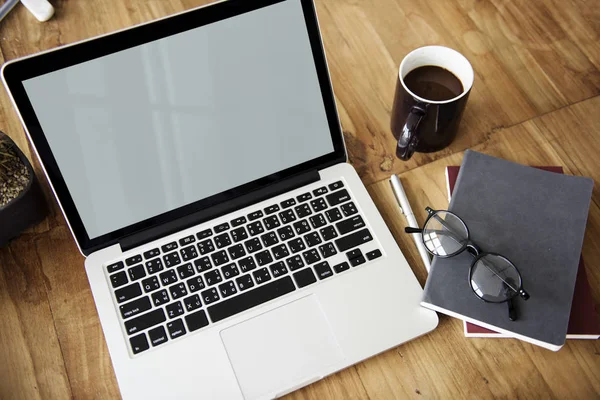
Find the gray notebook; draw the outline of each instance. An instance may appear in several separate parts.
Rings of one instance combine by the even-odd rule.
[[[593,186],[593,179],[558,174],[521,165],[472,151],[467,149],[456,183],[449,208],[466,222],[470,232],[470,238],[485,252],[499,253],[511,260],[518,268],[522,276],[524,289],[532,296],[526,301],[517,297],[515,303],[518,310],[518,320],[509,321],[506,303],[494,304],[484,302],[475,296],[468,281],[468,272],[474,257],[466,251],[452,258],[434,258],[424,291],[422,305],[435,310],[518,338],[555,351],[561,348],[565,341],[576,278]]]

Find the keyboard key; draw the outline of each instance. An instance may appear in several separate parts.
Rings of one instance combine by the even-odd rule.
[[[365,263],[366,261],[365,257],[363,256],[359,256],[361,257],[357,257],[350,260],[350,264],[354,267]]]
[[[258,265],[261,266],[271,263],[273,259],[269,251],[270,250],[265,250],[255,254],[255,257]]]
[[[163,256],[164,264],[168,267],[172,267],[177,265],[181,263],[180,255],[176,252],[174,252]]]
[[[228,222],[226,222],[216,226],[213,228],[215,233],[220,233],[230,229],[230,226]]]
[[[246,290],[254,286],[254,284],[250,274],[246,274],[242,276],[241,276],[236,279],[236,281],[241,292],[242,291]]]
[[[248,224],[247,227],[248,231],[251,236],[255,236],[259,234],[264,232],[263,224],[259,221],[255,221],[255,222]]]
[[[207,305],[216,301],[220,299],[219,298],[218,292],[216,288],[212,288],[201,292],[201,297],[203,302]]]
[[[302,288],[316,282],[316,278],[311,268],[306,268],[304,269],[294,273],[293,276],[297,286],[300,288]]]
[[[267,269],[268,268],[262,268],[257,270],[252,273],[257,284],[260,284],[269,281],[271,278]]]
[[[344,186],[342,181],[338,181],[329,185],[329,189],[332,191],[334,191],[343,187]]]
[[[225,266],[221,268],[221,272],[224,279],[229,279],[239,275],[239,271],[235,263],[233,263]]]
[[[209,323],[204,310],[197,311],[198,312],[185,316],[186,323],[190,332],[197,330],[208,325]]]
[[[316,249],[312,249],[303,253],[302,253],[307,264],[309,265],[314,263],[318,261],[320,261],[321,258],[319,254]]]
[[[230,257],[230,259],[235,260],[246,255],[246,251],[245,253],[243,246],[241,244],[237,244],[237,245],[232,246],[227,249]]]
[[[238,292],[233,281],[229,281],[219,285],[219,291],[221,295],[222,298],[226,298]]]
[[[346,253],[347,258],[350,260],[354,258],[360,257],[363,256],[362,251],[359,249],[355,249]]]
[[[330,206],[338,205],[339,204],[347,201],[351,199],[346,189],[342,189],[342,190],[337,191],[330,194],[326,196],[327,202],[328,202]]]
[[[167,320],[164,312],[162,308],[159,308],[130,320],[125,321],[125,328],[128,335],[131,335],[138,332],[163,322]]]
[[[202,304],[200,298],[197,294],[195,294],[184,299],[185,310],[189,312],[195,310],[202,307]]]
[[[304,236],[304,239],[309,247],[312,247],[322,243],[322,241],[318,233],[316,232],[312,232]]]
[[[290,270],[293,271],[297,270],[301,268],[305,265],[302,259],[299,255],[295,256],[294,256],[287,259],[286,260],[287,265]]]
[[[123,262],[120,261],[109,265],[106,267],[108,272],[108,273],[112,273],[124,268],[124,266]]]
[[[174,318],[184,313],[184,309],[180,301],[178,301],[168,305],[165,307],[167,314],[169,318],[170,319]]]
[[[140,255],[137,255],[130,257],[125,260],[126,265],[129,266],[142,262],[142,256]]]
[[[147,261],[145,265],[148,272],[148,274],[153,274],[163,270],[164,269],[162,261],[159,257],[155,259]]]
[[[231,235],[235,243],[239,242],[248,238],[247,230],[243,227],[239,227],[231,231]]]
[[[334,208],[326,211],[325,214],[329,222],[335,222],[343,218],[338,208]]]
[[[293,225],[294,229],[296,232],[296,234],[301,235],[311,230],[312,229],[307,219],[302,220],[294,223]]]
[[[296,199],[300,202],[306,201],[312,198],[311,194],[309,193],[304,193],[304,194],[297,196]]]
[[[323,214],[318,214],[309,218],[311,224],[315,229],[320,227],[326,225],[326,222],[324,216],[323,218]]]
[[[239,217],[231,221],[231,223],[232,227],[236,227],[243,224],[247,222],[247,221],[246,217],[242,216],[243,217]]]
[[[255,220],[264,216],[263,212],[259,210],[260,211],[256,211],[248,215],[248,219],[251,221]]]
[[[158,289],[161,287],[158,279],[156,276],[152,276],[152,277],[142,280],[142,286],[145,292],[147,293]]]
[[[369,241],[374,240],[368,229],[362,229],[362,230],[355,232],[351,234],[335,240],[335,243],[339,251],[345,251],[358,246]]]
[[[177,281],[177,277],[175,271],[173,270],[168,270],[158,275],[163,286],[166,286]]]
[[[110,276],[111,283],[113,288],[117,288],[124,285],[124,284],[128,283],[128,281],[127,274],[124,272],[126,271],[122,271],[117,273]]]
[[[271,248],[272,253],[276,260],[286,257],[290,254],[285,244],[281,244]]]
[[[246,248],[248,253],[252,253],[262,249],[262,246],[258,238],[252,238],[254,239],[247,240],[244,244]]]
[[[348,263],[347,262],[343,262],[334,266],[333,265],[333,269],[336,273],[340,273],[349,269],[350,267]]]
[[[192,263],[187,263],[183,265],[178,267],[177,268],[177,272],[179,276],[180,280],[181,278],[182,280],[194,275],[195,273],[194,269],[191,264]]]
[[[231,240],[229,235],[226,231],[225,233],[218,235],[214,237],[214,241],[218,249],[231,245]]]
[[[270,266],[271,273],[274,278],[277,278],[287,273],[288,271],[284,263],[280,261]]]
[[[195,246],[191,245],[180,250],[181,256],[184,261],[188,261],[198,257],[198,254]]]
[[[278,243],[279,241],[276,233],[274,232],[270,232],[263,235],[261,235],[261,239],[265,247],[269,247]]]
[[[305,203],[295,207],[296,213],[297,213],[299,218],[303,218],[313,213],[312,212],[312,211],[308,205],[308,204]]]
[[[204,274],[204,278],[208,286],[211,286],[218,283],[222,281],[223,279],[219,270],[214,270],[208,272]]]
[[[340,206],[340,207],[343,213],[346,217],[357,213],[358,212],[353,202],[351,202]]]
[[[337,252],[334,246],[331,242],[330,242],[323,245],[319,246],[319,251],[320,251],[323,258],[327,258],[337,254]]]
[[[305,245],[302,239],[300,238],[295,238],[297,239],[293,239],[288,242],[288,245],[292,253],[296,253],[306,249]]]
[[[328,207],[326,203],[323,198],[317,198],[319,199],[312,200],[310,203],[316,213],[317,212],[324,210]]]
[[[200,254],[205,255],[213,251],[214,251],[215,248],[213,244],[212,239],[207,239],[198,243],[197,246],[200,253]]]
[[[197,239],[200,240],[210,237],[213,233],[211,229],[209,228],[210,229],[206,229],[197,233]]]
[[[146,276],[146,272],[143,266],[143,265],[140,264],[128,269],[128,274],[130,278],[131,282],[142,278]]]
[[[378,249],[372,251],[367,253],[366,256],[369,259],[367,260],[372,260],[381,257],[382,255],[381,251]]]
[[[185,328],[182,320],[181,319],[177,319],[177,320],[172,321],[167,324],[167,328],[169,332],[171,339],[174,339],[183,335],[187,332]]]
[[[166,303],[170,301],[167,291],[164,289],[159,292],[156,292],[152,294],[152,301],[155,306],[159,306]]]
[[[256,264],[255,263],[253,257],[249,256],[238,261],[238,264],[242,272],[247,272],[252,270],[256,268]]]
[[[148,296],[143,297],[125,304],[121,305],[119,308],[123,319],[126,319],[142,313],[150,309],[152,305]]]
[[[153,347],[154,347],[167,342],[168,340],[165,330],[163,326],[159,326],[149,331],[148,334],[151,343]]]
[[[325,187],[321,187],[319,188],[312,191],[314,192],[312,192],[315,197],[320,196],[328,192],[327,188]]]
[[[267,230],[270,230],[276,228],[280,226],[280,223],[276,215],[272,215],[263,219],[264,226],[265,226]]]
[[[293,211],[294,210],[289,209],[283,211],[279,213],[279,216],[283,224],[287,224],[292,222],[296,220],[296,217]]]
[[[343,235],[365,226],[364,221],[360,215],[355,216],[345,220],[337,223],[336,226],[339,232]]]
[[[160,255],[160,250],[157,248],[153,249],[152,249],[143,253],[144,257],[146,260]]]
[[[177,249],[178,246],[176,242],[172,242],[167,244],[166,244],[161,247],[162,252],[166,253],[167,252]]]
[[[294,232],[291,226],[285,226],[277,230],[277,233],[280,239],[280,240],[284,241],[295,236]]]
[[[292,206],[296,204],[296,203],[295,199],[289,199],[280,203],[281,207],[284,209]]]
[[[325,241],[328,241],[333,239],[337,237],[338,235],[336,231],[333,226],[327,226],[327,227],[320,229],[321,236],[322,236]]]
[[[219,266],[229,261],[227,254],[224,250],[222,250],[212,254],[211,256],[213,263],[215,266]]]
[[[115,296],[118,303],[121,303],[132,299],[142,294],[142,290],[140,284],[136,282],[130,285],[120,288],[115,291]]]
[[[271,214],[280,210],[280,208],[277,204],[270,206],[264,209],[264,210],[267,215]]]
[[[326,261],[314,265],[314,267],[317,277],[321,280],[325,279],[329,277],[333,276],[333,272],[329,265],[330,264]]]
[[[211,269],[212,267],[209,257],[203,257],[194,261],[194,264],[198,273]]]
[[[189,291],[189,292],[193,293],[199,290],[203,290],[205,286],[201,276],[196,276],[186,281]]]
[[[180,284],[176,284],[169,287],[169,291],[173,300],[177,299],[187,295],[188,293],[186,288],[184,284],[182,283],[178,283]]]
[[[137,354],[148,349],[149,345],[145,334],[143,333],[141,334],[130,338],[130,343],[132,350],[133,354]]]
[[[194,236],[193,235],[189,235],[179,240],[179,244],[182,246],[184,246],[188,245],[192,243],[196,240]]]
[[[295,289],[292,279],[288,276],[258,287],[254,289],[243,292],[238,295],[227,300],[223,301],[208,308],[208,312],[213,322],[219,321],[284,295],[294,291]]]

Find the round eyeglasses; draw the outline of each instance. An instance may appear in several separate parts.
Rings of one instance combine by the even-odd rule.
[[[470,238],[468,227],[462,219],[452,212],[445,210],[436,210],[426,207],[428,214],[423,229],[405,227],[405,233],[420,233],[424,244],[428,252],[435,256],[443,258],[453,257],[466,250],[474,257],[469,273],[469,280],[471,288],[477,297],[487,302],[494,303],[508,302],[509,319],[513,321],[517,319],[517,313],[512,300],[517,294],[526,301],[530,296],[523,288],[521,276],[516,266],[508,259],[500,254],[483,252]]]

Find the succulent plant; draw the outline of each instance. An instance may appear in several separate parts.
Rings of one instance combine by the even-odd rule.
[[[15,173],[14,169],[15,161],[18,158],[16,154],[13,149],[14,145],[6,139],[0,138],[0,181],[4,181],[8,179],[8,176]]]

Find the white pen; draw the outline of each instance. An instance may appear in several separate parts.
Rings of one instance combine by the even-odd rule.
[[[394,173],[390,179],[391,184],[402,213],[406,218],[409,227],[415,228],[419,228],[413,212],[408,201],[407,197],[400,180]],[[412,235],[417,247],[426,269],[429,273],[430,267],[430,262],[429,255],[421,239],[421,234],[415,234]]]

